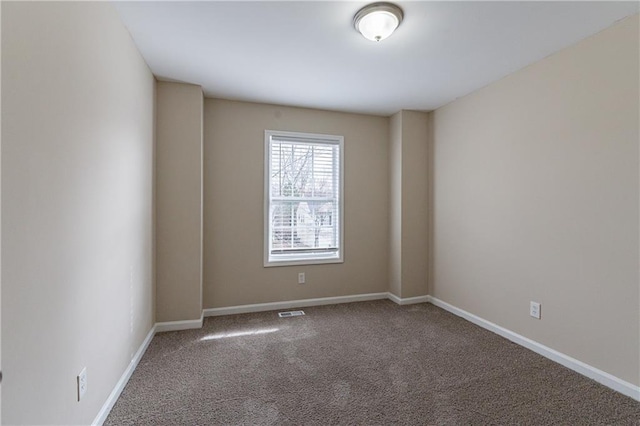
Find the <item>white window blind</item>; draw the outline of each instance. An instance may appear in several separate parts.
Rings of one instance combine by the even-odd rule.
[[[337,136],[265,131],[265,266],[338,262],[342,262],[342,161],[343,137]]]

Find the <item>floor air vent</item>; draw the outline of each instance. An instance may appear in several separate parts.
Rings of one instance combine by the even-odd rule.
[[[278,313],[279,317],[284,318],[290,317],[301,316],[305,315],[304,311],[298,310],[300,311],[294,311],[282,312]]]

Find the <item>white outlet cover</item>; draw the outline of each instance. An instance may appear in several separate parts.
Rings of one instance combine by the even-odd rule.
[[[530,316],[534,318],[539,319],[541,318],[541,304],[537,302],[531,301],[530,304]]]
[[[298,283],[300,284],[304,284],[305,282],[305,273],[303,272],[298,274]]]
[[[86,393],[87,389],[87,375],[86,366],[80,373],[77,377],[77,392],[78,400],[79,402]]]

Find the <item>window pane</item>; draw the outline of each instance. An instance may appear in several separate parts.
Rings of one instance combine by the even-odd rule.
[[[285,259],[292,259],[298,253],[306,259],[314,260],[313,253],[317,253],[318,259],[341,258],[340,249],[340,156],[342,137],[323,140],[321,139],[310,141],[305,134],[298,141],[291,133],[284,136],[272,134],[267,141],[270,154],[269,161],[269,180],[268,217],[269,260],[273,260],[271,255],[289,256]]]
[[[335,219],[337,214],[335,201],[311,201],[273,201],[271,221],[272,251],[277,251],[322,248],[337,248],[338,244],[336,232]]]

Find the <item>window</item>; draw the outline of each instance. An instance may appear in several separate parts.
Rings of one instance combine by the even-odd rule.
[[[331,263],[343,262],[343,137],[326,135],[271,131],[266,130],[265,138],[265,243],[264,266],[278,266],[302,264]]]

